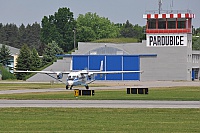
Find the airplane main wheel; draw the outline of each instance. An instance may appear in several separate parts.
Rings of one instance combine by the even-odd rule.
[[[88,90],[89,88],[88,84],[87,86],[84,87]]]
[[[66,90],[68,90],[68,85],[66,85]]]
[[[72,90],[73,85],[72,87],[71,85],[70,90]]]

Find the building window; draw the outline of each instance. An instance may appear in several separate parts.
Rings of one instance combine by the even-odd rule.
[[[167,21],[168,29],[176,29],[176,19],[168,19]]]
[[[178,20],[177,24],[177,28],[180,29],[185,29],[186,27],[186,19],[178,19],[177,22]]]
[[[156,19],[149,19],[148,22],[148,29],[156,29]]]
[[[166,19],[158,19],[158,29],[166,29]]]

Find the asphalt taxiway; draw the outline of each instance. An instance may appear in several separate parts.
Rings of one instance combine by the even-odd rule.
[[[200,101],[158,101],[140,100],[0,100],[0,108],[13,107],[51,107],[70,108],[200,108]]]

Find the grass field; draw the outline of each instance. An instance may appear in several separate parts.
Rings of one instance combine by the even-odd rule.
[[[200,101],[200,87],[174,87],[172,88],[150,88],[149,90],[149,94],[147,95],[126,94],[126,89],[118,90],[95,90],[95,95],[91,97],[85,96],[79,96],[78,99],[83,100],[161,100],[190,101]],[[63,88],[63,92],[53,92],[33,93],[13,94],[2,94],[0,95],[0,99],[9,99],[28,100],[38,99],[41,100],[43,99],[48,100],[71,100],[76,99],[74,96],[74,91],[65,91]]]
[[[43,132],[47,133],[56,132],[86,132],[84,133],[93,132],[116,132],[123,133],[127,132],[142,133],[156,133],[154,132],[163,133],[173,132],[182,133],[196,133],[200,131],[200,109],[124,109],[78,108],[0,108],[0,133],[15,132],[26,132],[30,133]],[[84,100],[88,99],[92,100],[93,99],[118,100],[116,99],[127,100],[191,100],[200,101],[200,87],[174,87],[172,88],[149,88],[149,95],[140,95],[126,94],[126,89],[120,90],[96,90],[94,96],[90,97],[83,96],[79,96],[78,99]],[[19,94],[0,95],[0,99],[75,99],[74,95],[74,91],[64,91],[62,92],[31,93]],[[63,84],[56,84],[52,85],[48,84],[4,84],[0,83],[0,90],[29,89],[61,88],[63,88]]]
[[[11,82],[5,83],[7,82],[1,83],[0,81],[0,91],[3,90],[16,90],[31,89],[42,89],[57,88],[63,88],[65,91],[64,87],[65,89],[65,84],[61,83],[56,83],[50,84],[50,82],[48,83],[26,83],[13,81],[13,83]],[[109,85],[103,85],[93,84],[89,85],[92,87],[104,86],[104,87]]]
[[[52,85],[49,83],[23,83],[14,81],[13,83],[7,82],[9,83],[1,83],[0,81],[0,90],[16,90],[31,89],[39,89],[54,88],[62,88],[66,86],[63,84],[52,84]]]
[[[132,38],[105,38],[107,39],[103,39],[92,41],[95,43],[134,43],[138,42],[138,39]]]
[[[31,133],[40,132],[86,132],[84,133],[93,132],[121,132],[148,133],[152,133],[156,132],[161,133],[175,132],[182,133],[182,132],[186,133],[199,132],[200,130],[200,109],[93,109],[91,108],[87,109],[57,108],[0,108],[0,132],[33,132]]]

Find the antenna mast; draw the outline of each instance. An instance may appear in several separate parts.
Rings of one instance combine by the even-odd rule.
[[[173,9],[173,0],[172,1],[170,5],[171,11],[172,12],[173,12],[172,7]]]
[[[159,7],[159,15],[161,12],[162,0],[159,0],[159,5],[158,3]]]

